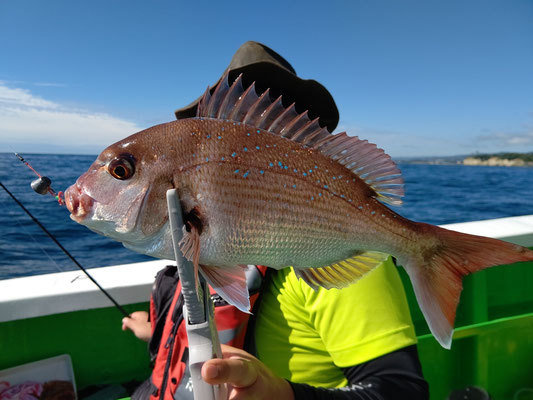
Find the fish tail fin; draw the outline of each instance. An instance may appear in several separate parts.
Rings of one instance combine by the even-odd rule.
[[[423,233],[429,234],[431,244],[419,253],[402,263],[409,274],[416,296],[417,300],[432,333],[440,344],[445,348],[450,349],[456,312],[462,288],[462,280],[464,276],[492,266],[533,260],[533,251],[521,246],[495,239],[456,232],[426,224],[419,224]]]

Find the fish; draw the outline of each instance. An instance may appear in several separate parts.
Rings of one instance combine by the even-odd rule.
[[[491,266],[533,260],[533,251],[504,241],[461,233],[407,219],[386,206],[402,204],[404,182],[398,167],[385,152],[374,144],[343,132],[333,134],[320,126],[318,119],[311,120],[306,113],[297,112],[295,104],[285,107],[281,97],[271,100],[268,89],[259,96],[253,84],[244,89],[241,75],[230,84],[227,73],[212,95],[208,89],[199,102],[197,116],[156,125],[108,146],[65,193],[66,204],[73,220],[100,234],[118,241],[136,252],[163,259],[174,259],[165,194],[170,189],[177,189],[184,216],[183,238],[179,245],[184,257],[193,261],[196,277],[199,273],[227,301],[245,312],[250,308],[244,266],[252,264],[278,269],[292,266],[297,276],[313,288],[342,288],[355,283],[392,255],[408,273],[419,305],[434,336],[443,347],[450,349],[456,311],[464,276]]]

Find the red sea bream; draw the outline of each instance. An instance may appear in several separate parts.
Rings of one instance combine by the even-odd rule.
[[[244,310],[249,308],[243,265],[258,264],[277,269],[293,266],[297,275],[313,287],[342,288],[355,282],[392,254],[405,267],[411,279],[418,301],[433,334],[444,347],[450,348],[456,309],[462,287],[462,276],[490,266],[533,259],[533,251],[516,245],[488,238],[463,234],[408,220],[386,207],[383,203],[400,204],[403,193],[403,182],[398,169],[388,155],[371,143],[342,133],[333,135],[308,118],[306,113],[298,114],[292,106],[285,108],[279,98],[271,102],[268,91],[257,97],[253,85],[244,91],[239,77],[230,87],[226,77],[211,96],[207,91],[198,106],[198,116],[155,126],[128,137],[106,148],[92,165],[65,194],[68,207],[74,220],[101,234],[111,237],[138,252],[161,258],[174,259],[166,205],[166,190],[177,188],[182,205],[186,227],[181,249],[213,287],[229,302]]]

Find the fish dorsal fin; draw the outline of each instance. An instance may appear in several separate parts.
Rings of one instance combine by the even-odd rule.
[[[262,129],[286,138],[318,151],[344,166],[364,180],[376,193],[378,199],[389,204],[398,205],[402,203],[401,198],[404,194],[403,181],[400,170],[388,155],[374,144],[356,137],[349,136],[344,132],[333,135],[318,124],[318,118],[310,120],[306,111],[302,113],[296,112],[294,103],[287,107],[283,106],[281,96],[271,101],[268,89],[259,96],[255,90],[255,84],[250,85],[245,91],[242,84],[242,74],[238,76],[231,86],[228,82],[229,76],[227,70],[212,95],[208,88],[198,104],[197,117],[224,119],[240,122]]]
[[[238,76],[231,86],[227,83],[229,78],[227,70],[212,95],[208,88],[200,100],[197,110],[197,117],[225,119],[247,124],[287,138],[310,147],[321,140],[331,136],[327,129],[320,127],[317,119],[311,121],[307,115],[307,111],[299,114],[295,109],[294,103],[288,107],[284,107],[281,100],[281,96],[272,101],[268,89],[259,96],[255,92],[255,82],[245,90],[242,85],[242,74]]]
[[[389,155],[372,143],[360,139],[356,136],[352,137],[347,135],[345,131],[337,134],[326,137],[314,145],[313,149],[317,150],[350,170],[362,179],[377,193],[378,199],[388,204],[401,205],[404,192],[403,186],[404,182],[399,169]]]
[[[327,289],[336,288],[344,288],[354,283],[383,262],[389,257],[387,254],[373,251],[367,251],[358,253],[350,258],[324,267],[300,269],[295,269],[296,275],[301,278],[310,286],[315,290],[322,286]]]

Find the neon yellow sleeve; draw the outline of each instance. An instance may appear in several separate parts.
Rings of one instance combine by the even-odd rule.
[[[395,266],[390,258],[355,284],[341,290],[334,289],[328,290],[320,289],[316,292],[308,287],[302,287],[307,299],[308,304],[312,305],[309,310],[311,319],[334,363],[339,367],[346,367],[359,364],[404,347],[416,343],[416,337],[412,323],[408,306],[402,283]]]
[[[292,269],[278,271],[264,292],[256,323],[255,336],[259,359],[280,376],[294,382],[326,387],[341,387],[348,384],[340,368],[356,365],[417,342],[402,284],[395,266],[389,259],[358,282],[342,290],[330,290],[320,289],[316,292],[303,281],[298,279]]]

